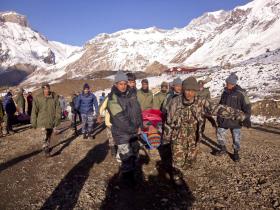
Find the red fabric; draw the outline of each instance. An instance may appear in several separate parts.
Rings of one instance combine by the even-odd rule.
[[[160,122],[162,122],[162,112],[160,110],[150,109],[148,110],[146,110],[142,112],[142,115],[143,121],[147,121],[151,122],[154,127],[157,127],[157,124]]]

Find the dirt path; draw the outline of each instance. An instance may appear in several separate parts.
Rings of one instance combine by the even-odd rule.
[[[158,155],[154,151],[147,156],[142,150],[138,176],[138,185],[134,188],[124,188],[118,181],[118,163],[111,156],[108,150],[106,133],[104,131],[99,133],[94,140],[90,139],[84,141],[80,136],[75,138],[70,130],[66,130],[59,134],[54,136],[52,157],[47,159],[41,151],[41,143],[37,131],[26,128],[12,136],[5,137],[0,139],[0,209],[109,209],[186,209],[190,206],[194,209],[280,209],[280,131],[260,127],[256,129],[243,129],[241,158],[241,163],[234,163],[229,156],[219,157],[211,156],[211,147],[215,147],[215,131],[208,127],[206,134],[209,138],[205,144],[201,144],[201,150],[197,163],[194,167],[183,172],[185,183],[181,188],[174,188],[160,172]],[[64,122],[61,129],[68,127],[70,123]],[[231,151],[230,140],[227,148]]]

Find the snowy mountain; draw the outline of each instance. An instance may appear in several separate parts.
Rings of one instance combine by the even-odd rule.
[[[8,70],[14,70],[26,72],[28,74],[38,69],[45,69],[68,58],[74,52],[81,49],[78,47],[72,46],[49,40],[38,32],[30,28],[27,20],[25,16],[18,14],[14,12],[1,12],[0,15],[0,73],[5,73],[5,77],[13,77],[12,72]]]
[[[6,21],[1,22],[0,38],[6,45],[0,47],[0,66],[9,66],[15,63],[26,63],[42,67],[28,76],[23,84],[31,85],[43,81],[52,81],[62,78],[73,78],[86,76],[95,71],[122,69],[136,71],[149,71],[158,67],[185,66],[210,67],[216,66],[221,67],[233,67],[241,62],[263,54],[267,51],[271,51],[280,48],[280,38],[279,34],[280,22],[280,0],[254,0],[244,6],[239,6],[230,11],[219,11],[206,13],[190,22],[186,27],[169,30],[165,30],[154,27],[139,30],[129,29],[110,34],[100,34],[87,42],[82,49],[49,41],[41,35],[29,28],[26,20],[22,15],[5,13]],[[16,21],[6,17],[10,16],[17,16]],[[51,58],[55,55],[55,65]]]
[[[110,34],[101,34],[86,43],[84,48],[85,52],[77,61],[69,65],[66,69],[67,72],[78,72],[84,74],[98,70],[114,70],[118,69],[135,70],[144,70],[150,65],[156,61],[164,65],[171,66],[177,65],[194,66],[223,66],[240,62],[264,53],[267,49],[272,50],[276,49],[280,47],[280,38],[279,34],[280,22],[280,0],[255,0],[244,6],[237,7],[231,11],[220,11],[207,13],[198,18],[193,20],[189,25],[181,29],[165,30],[159,29],[155,27],[137,30],[129,29]]]

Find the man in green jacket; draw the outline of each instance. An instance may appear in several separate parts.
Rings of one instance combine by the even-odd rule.
[[[24,93],[24,89],[22,88],[21,88],[15,100],[15,102],[17,106],[17,111],[22,114],[23,113],[25,113],[25,99],[23,93]]]
[[[199,86],[199,91],[197,92],[197,96],[207,98],[205,99],[210,99],[211,97],[210,98],[210,93],[209,88],[204,87],[205,82],[203,80],[199,80],[198,82]]]
[[[138,100],[142,111],[150,109],[152,109],[153,105],[153,94],[149,89],[149,83],[147,79],[143,79],[141,82],[142,86],[140,90],[137,91],[137,98]]]
[[[45,152],[46,156],[50,156],[51,149],[50,148],[50,144],[51,136],[55,127],[56,127],[60,124],[61,116],[61,110],[58,95],[50,90],[50,85],[47,83],[43,83],[42,88],[42,93],[36,96],[34,100],[33,101],[33,105],[31,117],[31,123],[33,128],[41,128],[41,132],[43,143],[43,151]]]
[[[168,83],[166,82],[162,82],[161,87],[161,91],[154,96],[153,105],[153,109],[155,109],[160,110],[162,107],[162,105],[167,95],[168,89]]]
[[[0,137],[4,136],[3,135],[3,129],[2,125],[4,121],[4,117],[5,113],[3,105],[1,98],[0,99]]]

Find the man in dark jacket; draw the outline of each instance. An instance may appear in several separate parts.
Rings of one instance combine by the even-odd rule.
[[[33,97],[31,92],[28,92],[27,99],[27,112],[30,117],[31,115],[32,109]]]
[[[14,133],[12,126],[13,122],[14,124],[16,110],[16,106],[12,97],[12,93],[10,92],[9,92],[5,95],[3,103],[4,109],[6,113],[6,117],[5,121],[6,127],[6,134],[13,133]]]
[[[71,102],[69,104],[71,108],[72,117],[71,120],[71,126],[73,129],[75,133],[75,135],[78,135],[77,128],[77,118],[79,115],[79,122],[82,122],[81,118],[81,114],[80,114],[79,110],[76,110],[75,106],[77,98],[78,98],[78,95],[75,93],[72,94]]]
[[[92,134],[94,123],[94,118],[97,117],[98,113],[98,102],[96,96],[92,93],[90,92],[90,88],[88,84],[86,82],[83,87],[83,91],[78,97],[75,104],[75,109],[80,111],[79,112],[81,113],[82,121],[82,128],[83,138],[85,139],[89,137],[87,136],[91,136],[93,138],[95,138]]]
[[[120,157],[121,161],[121,172],[123,180],[131,184],[134,182],[134,175],[136,164],[136,160],[138,155],[139,145],[137,141],[137,136],[140,132],[142,119],[140,106],[138,102],[135,97],[135,94],[131,94],[131,93],[127,87],[128,80],[127,75],[120,71],[115,75],[115,84],[112,88],[111,92],[108,97],[108,110],[111,116],[112,130],[113,139],[118,147],[118,153]]]
[[[51,152],[50,145],[51,137],[55,127],[56,127],[60,124],[61,116],[61,110],[59,102],[59,98],[58,95],[50,90],[50,85],[47,83],[43,83],[42,86],[42,92],[37,95],[34,99],[33,101],[33,105],[31,117],[31,123],[33,128],[40,128],[43,142],[43,152],[44,150],[46,156],[49,157]]]
[[[238,77],[233,73],[226,79],[226,86],[223,93],[221,97],[220,104],[222,105],[226,105],[235,109],[242,110],[245,114],[246,118],[242,125],[249,127],[251,126],[250,120],[251,112],[251,107],[250,102],[244,90],[239,86],[237,84]],[[230,129],[233,139],[233,145],[234,151],[233,160],[238,162],[240,158],[239,156],[240,144],[241,130],[242,124],[237,120],[227,119],[218,117],[217,120],[218,124],[217,137],[221,150],[216,153],[218,155],[222,155],[227,153],[225,142],[225,136],[227,129]]]

